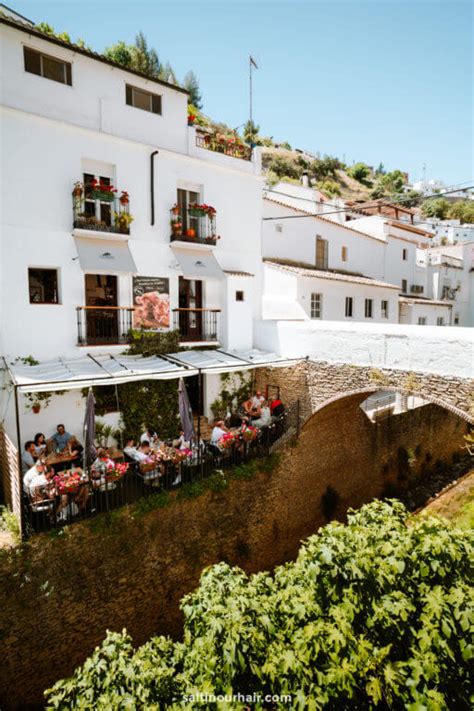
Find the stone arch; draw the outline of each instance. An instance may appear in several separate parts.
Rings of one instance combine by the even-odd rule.
[[[436,405],[449,411],[464,420],[469,424],[474,425],[474,418],[468,413],[443,399],[425,392],[424,389],[415,392],[405,388],[401,385],[397,386],[393,385],[375,384],[342,392],[340,390],[312,410],[311,418],[326,407],[339,400],[359,394],[365,394],[369,395],[375,393],[380,390],[418,396],[427,402]]]

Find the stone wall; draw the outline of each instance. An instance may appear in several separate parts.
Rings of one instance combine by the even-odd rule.
[[[343,517],[348,506],[358,506],[393,487],[406,487],[410,479],[428,471],[439,460],[449,461],[459,454],[467,424],[452,414],[431,404],[373,425],[358,406],[365,396],[360,394],[335,401],[311,417],[302,430],[297,444],[282,451],[279,465],[271,472],[258,472],[249,480],[231,480],[227,489],[188,500],[177,499],[170,505],[133,519],[131,509],[122,509],[105,527],[103,516],[74,526],[56,536],[41,534],[13,553],[3,552],[0,564],[0,708],[18,708],[41,701],[43,689],[72,672],[104,637],[106,629],[119,630],[126,626],[138,645],[157,632],[179,636],[181,628],[180,597],[197,586],[202,568],[223,559],[250,572],[264,570],[295,557],[302,539],[315,532],[326,521],[322,498],[330,486],[338,495],[333,515]],[[287,399],[295,386],[287,378],[283,397]],[[416,453],[415,460],[407,464],[408,449]]]
[[[368,394],[377,390],[394,390],[418,395],[453,412],[474,424],[474,381],[469,379],[426,373],[414,373],[402,370],[370,368],[361,366],[328,363],[305,360],[290,368],[261,369],[257,373],[257,384],[262,390],[269,383],[280,387],[283,400],[288,404],[300,397],[304,419],[332,400],[350,393],[366,390]]]

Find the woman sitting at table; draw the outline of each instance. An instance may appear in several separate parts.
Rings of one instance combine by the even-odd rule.
[[[68,447],[71,457],[73,457],[72,462],[72,466],[82,466],[82,461],[84,448],[75,436],[72,436],[68,443]]]
[[[255,405],[252,398],[248,398],[242,405],[242,408],[246,416],[252,419],[258,418],[260,415],[260,408]]]
[[[45,436],[43,433],[37,433],[34,438],[34,443],[35,447],[34,458],[38,458],[45,454],[47,448],[47,444]]]
[[[104,448],[99,448],[98,455],[91,468],[91,474],[92,484],[94,488],[100,488],[101,492],[107,489],[112,490],[116,488],[116,484],[113,482],[107,482],[106,475],[110,472],[115,469],[114,461],[110,458],[107,452]]]
[[[252,425],[260,428],[265,427],[271,424],[272,420],[271,412],[269,407],[268,402],[264,401],[262,405],[259,418],[252,421]]]

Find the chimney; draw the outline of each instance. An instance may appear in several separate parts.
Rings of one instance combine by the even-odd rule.
[[[308,188],[310,187],[308,174],[305,170],[305,172],[303,172],[301,179],[301,183],[303,187]]]

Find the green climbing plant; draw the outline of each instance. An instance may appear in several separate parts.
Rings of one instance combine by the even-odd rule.
[[[211,408],[214,418],[218,419],[226,417],[227,411],[233,412],[236,408],[250,396],[252,385],[252,372],[239,372],[235,373],[227,373],[221,374],[221,389],[218,396],[215,401],[211,404]]]

